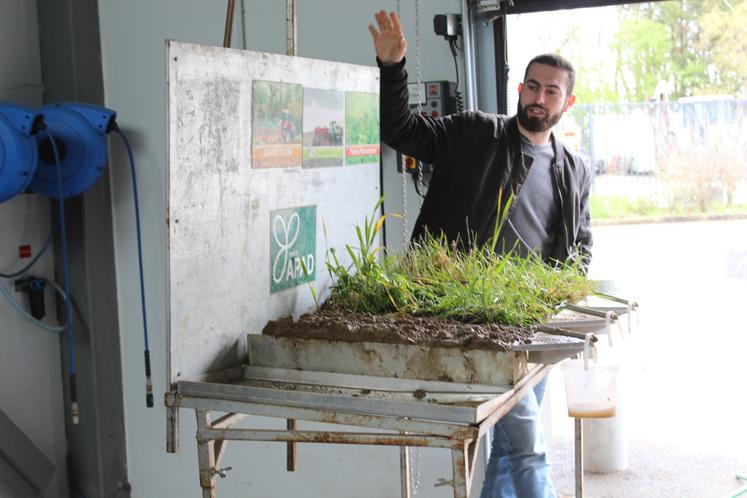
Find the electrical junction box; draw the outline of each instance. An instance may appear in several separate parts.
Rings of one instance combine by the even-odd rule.
[[[415,171],[417,167],[417,161],[414,157],[405,155],[404,158],[404,162],[402,165],[405,169],[406,171],[411,172]]]
[[[420,111],[424,116],[439,117],[449,115],[457,112],[457,101],[455,93],[456,87],[455,83],[447,81],[431,81],[423,83],[424,88],[422,93],[423,99],[421,103]],[[417,111],[418,107],[417,93],[414,99],[410,84],[408,88],[410,95],[409,105],[411,110]],[[417,84],[415,84],[415,91],[417,91]]]
[[[419,173],[421,174],[430,175],[433,171],[433,165],[418,160],[411,156],[403,155],[398,152],[397,155],[397,171],[401,173],[403,170],[411,174],[415,175]]]
[[[477,12],[480,14],[500,14],[502,11],[501,0],[477,0]]]
[[[425,97],[426,97],[425,84],[421,83],[408,83],[408,103],[412,109],[414,104],[416,108],[418,103],[423,104],[427,103]]]
[[[462,34],[461,15],[457,14],[441,14],[439,15],[435,15],[433,19],[434,30],[435,34],[443,37],[448,40],[455,40]]]
[[[418,83],[408,83],[409,106],[411,110],[417,112],[419,107],[418,103],[420,99],[420,111],[422,115],[436,118],[452,114],[457,112],[456,86],[454,82],[444,81],[430,81],[422,84],[419,100],[418,95]],[[397,168],[398,172],[406,171],[413,174],[419,173],[430,174],[433,170],[432,165],[418,161],[410,156],[403,156],[397,153]]]

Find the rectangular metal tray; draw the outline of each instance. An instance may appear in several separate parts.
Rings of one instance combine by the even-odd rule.
[[[457,347],[436,347],[368,342],[351,342],[278,337],[249,334],[247,338],[248,344],[248,365],[255,366],[355,374],[387,377],[496,385],[511,385],[526,374],[528,361],[526,352],[505,352],[481,349],[468,349]]]

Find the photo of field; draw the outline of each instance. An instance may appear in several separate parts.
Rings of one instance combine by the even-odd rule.
[[[380,155],[379,120],[379,95],[374,93],[347,92],[345,113],[346,133],[345,164],[348,165],[378,163]]]
[[[342,91],[307,88],[303,88],[303,167],[343,166],[344,121],[345,117],[344,108],[344,95]]]
[[[273,167],[300,167],[302,163],[302,136],[301,132],[302,112],[302,85],[268,81],[254,80],[252,91],[252,167],[258,168]]]

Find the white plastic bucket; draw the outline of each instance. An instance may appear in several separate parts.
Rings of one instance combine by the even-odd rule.
[[[585,369],[585,360],[568,360],[562,364],[562,370],[564,375],[568,415],[575,418],[607,418],[615,416],[617,405],[617,373],[620,366],[613,364],[601,364],[593,362],[586,362],[589,369]]]
[[[623,400],[618,397],[615,416],[610,418],[589,419],[584,421],[583,434],[584,470],[591,473],[606,474],[625,470],[628,466],[628,448],[625,428],[624,413],[625,409]]]

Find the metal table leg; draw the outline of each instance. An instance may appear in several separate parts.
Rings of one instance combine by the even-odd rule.
[[[286,451],[287,455],[286,470],[289,472],[294,472],[297,468],[297,443],[287,443],[287,447]],[[295,431],[297,428],[297,424],[295,419],[287,419],[287,423],[286,426],[288,431]]]
[[[583,498],[584,489],[583,482],[583,419],[579,418],[574,418],[574,426],[575,438],[574,442],[575,450],[575,488],[576,492],[575,494],[576,498]]]
[[[469,494],[468,485],[468,467],[467,444],[452,450],[453,477],[454,487],[454,498],[468,498]]]
[[[408,451],[408,447],[404,446],[400,446],[400,466],[401,488],[401,498],[410,498],[410,467]]]
[[[180,447],[179,413],[179,408],[175,393],[173,390],[165,394],[165,405],[167,410],[166,431],[167,442],[166,449],[167,453],[175,453],[179,451]]]
[[[199,437],[199,431],[210,429],[210,416],[208,411],[200,410],[196,410],[197,424],[198,427],[197,448],[199,468],[199,479],[203,498],[216,498],[215,487],[216,478],[214,473],[215,463],[214,441]]]
[[[461,446],[452,450],[453,475],[454,489],[454,498],[468,498],[470,494],[477,454],[479,446],[479,440],[465,440]]]

